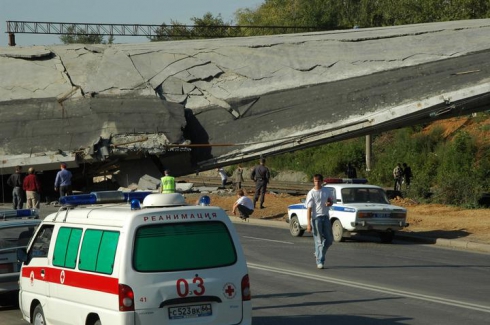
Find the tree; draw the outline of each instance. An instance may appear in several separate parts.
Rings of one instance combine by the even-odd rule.
[[[264,0],[266,1],[255,9],[240,9],[235,12],[235,18],[239,25],[244,26],[294,26],[315,27],[326,30],[351,28],[355,26],[366,27],[375,27],[454,20],[486,18],[490,17],[490,1],[484,0],[355,0]]]
[[[220,13],[216,17],[208,12],[202,18],[192,17],[193,26],[185,25],[177,21],[172,20],[170,25],[163,23],[156,33],[158,35],[149,37],[150,41],[166,41],[192,39],[213,38],[218,38],[230,36],[238,36],[230,34],[230,24],[224,22]]]
[[[115,39],[113,35],[109,37],[107,42],[104,41],[104,35],[87,35],[83,29],[78,29],[78,33],[75,26],[69,26],[66,31],[66,34],[60,36],[60,40],[65,44],[105,44],[107,43],[112,45]]]

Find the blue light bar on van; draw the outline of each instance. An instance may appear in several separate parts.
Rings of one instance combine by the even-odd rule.
[[[101,192],[93,192],[89,194],[74,195],[61,197],[60,200],[60,204],[65,205],[87,205],[94,204],[113,203],[117,203],[130,202],[134,199],[141,201],[148,195],[153,192],[133,192],[111,191],[103,191]]]
[[[23,218],[34,217],[34,218],[38,217],[38,211],[34,209],[21,209],[17,210],[0,210],[0,218],[4,219],[5,220],[11,218]]]

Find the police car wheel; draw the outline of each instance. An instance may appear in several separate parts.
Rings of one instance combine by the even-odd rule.
[[[391,243],[393,241],[395,234],[395,232],[393,231],[389,231],[385,232],[380,232],[379,235],[380,239],[382,243]]]
[[[41,306],[42,305],[37,305],[34,310],[33,315],[33,323],[31,324],[38,325],[44,325],[46,324],[45,321],[43,310]]]
[[[336,242],[340,242],[344,241],[343,232],[344,230],[340,221],[335,219],[332,225],[333,240]]]
[[[290,223],[289,222],[290,228],[290,232],[292,236],[297,237],[301,237],[304,233],[305,230],[301,228],[300,224],[297,217],[295,215],[293,218],[292,216]]]

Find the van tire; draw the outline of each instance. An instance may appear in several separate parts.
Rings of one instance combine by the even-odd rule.
[[[44,325],[46,324],[44,314],[41,305],[37,305],[34,310],[32,320],[32,324],[37,325]]]
[[[101,325],[102,324],[100,320],[98,320],[93,324],[96,325]]]

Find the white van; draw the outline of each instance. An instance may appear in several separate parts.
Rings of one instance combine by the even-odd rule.
[[[226,213],[220,207],[187,205],[182,194],[154,194],[134,192],[144,204],[127,193],[112,191],[65,197],[65,204],[58,212],[47,216],[37,230],[27,250],[19,252],[19,258],[24,262],[21,270],[19,300],[20,308],[24,319],[34,324],[114,325],[119,324],[251,324],[251,297],[248,271],[244,255],[235,229]],[[121,200],[127,203],[107,204],[115,199]],[[79,203],[92,203],[83,207]]]

